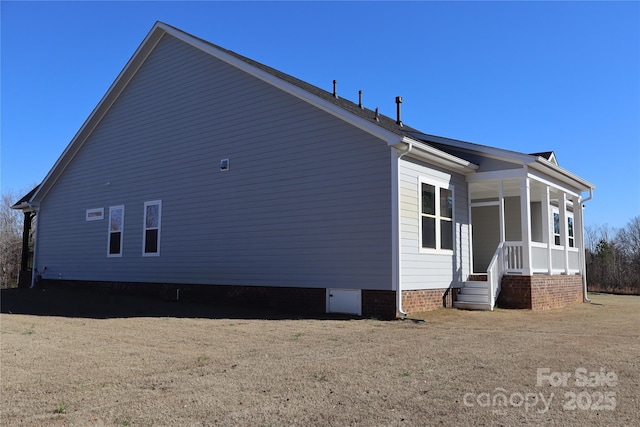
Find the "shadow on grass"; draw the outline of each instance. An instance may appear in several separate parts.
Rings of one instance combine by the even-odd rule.
[[[349,320],[359,318],[347,315],[314,313],[310,314],[247,306],[229,305],[188,301],[168,301],[153,297],[135,296],[105,292],[94,292],[79,290],[35,288],[37,289],[0,289],[0,312],[8,314],[22,314],[44,316],[53,316],[100,319],[117,318],[152,317],[202,318],[217,319],[264,319],[271,320],[316,319]]]

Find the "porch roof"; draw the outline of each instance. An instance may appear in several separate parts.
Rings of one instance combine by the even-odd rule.
[[[554,152],[545,152],[529,154],[473,143],[416,132],[408,131],[407,135],[440,150],[472,162],[478,157],[492,158],[528,167],[543,174],[551,177],[565,184],[582,191],[589,191],[595,189],[595,185],[573,173],[559,166]]]

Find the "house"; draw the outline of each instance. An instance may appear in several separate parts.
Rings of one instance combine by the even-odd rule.
[[[108,287],[132,291],[227,298],[311,311],[343,312],[387,318],[444,306],[491,310],[497,302],[503,306],[537,308],[556,307],[585,299],[582,204],[592,197],[593,185],[559,166],[553,153],[526,154],[425,134],[401,122],[401,97],[396,98],[397,114],[393,119],[339,97],[335,86],[330,93],[158,21],[39,186],[13,207],[37,216],[32,283]]]

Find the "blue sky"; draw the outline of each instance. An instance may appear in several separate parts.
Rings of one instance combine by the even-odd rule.
[[[561,165],[597,185],[593,200],[587,204],[586,224],[621,227],[640,212],[640,2],[116,2],[0,2],[1,11],[1,192],[26,190],[42,180],[154,24],[157,19],[331,91],[332,80],[337,78],[340,96],[356,101],[358,90],[363,90],[365,105],[392,117],[395,113],[395,95],[403,96],[403,122],[427,133],[524,152],[555,151]]]

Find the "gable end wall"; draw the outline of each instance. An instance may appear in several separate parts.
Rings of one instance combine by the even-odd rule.
[[[335,288],[392,289],[390,149],[386,143],[322,111],[172,37],[164,36],[41,203],[37,267],[46,279],[102,281]],[[142,257],[144,201],[162,200],[160,257]],[[109,206],[125,205],[123,257],[107,258],[107,235]],[[85,210],[104,207],[105,220],[85,222]],[[230,171],[220,172],[219,162],[229,157]]]

